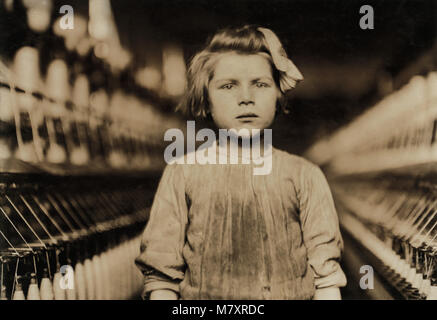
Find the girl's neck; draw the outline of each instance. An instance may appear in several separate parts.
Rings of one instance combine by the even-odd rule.
[[[227,136],[221,137],[217,129],[217,135],[218,139],[216,141],[217,147],[221,149],[221,150],[225,150],[228,155],[230,154],[231,148],[237,148],[239,157],[241,157],[244,155],[249,155],[250,159],[254,157],[260,156],[262,157],[266,156],[265,151],[270,150],[272,146],[270,141],[266,141],[265,139],[263,130],[260,131],[259,135],[244,137],[239,136],[230,134]],[[253,148],[259,149],[260,151],[254,152]]]

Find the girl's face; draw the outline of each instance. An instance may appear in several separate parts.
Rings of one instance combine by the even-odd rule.
[[[272,123],[274,119],[276,108],[276,102],[280,95],[280,92],[273,79],[271,66],[267,58],[256,54],[247,55],[230,52],[222,54],[219,58],[214,71],[214,75],[209,84],[208,90],[211,114],[214,121],[218,128],[239,130],[242,129],[264,129],[269,127]]]

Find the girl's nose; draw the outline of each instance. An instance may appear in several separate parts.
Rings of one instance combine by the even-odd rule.
[[[242,86],[240,90],[239,100],[238,104],[241,105],[243,105],[254,104],[253,97],[251,89],[247,86]]]

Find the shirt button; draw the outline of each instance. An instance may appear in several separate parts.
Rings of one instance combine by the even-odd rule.
[[[264,286],[262,289],[263,300],[264,299],[269,299],[271,298],[270,287],[271,286]]]

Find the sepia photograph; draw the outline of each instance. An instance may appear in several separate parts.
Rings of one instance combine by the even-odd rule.
[[[0,300],[38,300],[129,300],[152,309],[156,300],[168,300],[155,310],[161,317],[219,318],[231,315],[268,317],[274,307],[268,300],[437,300],[437,2],[433,0],[91,0],[0,0]],[[198,300],[216,300],[205,305]]]

